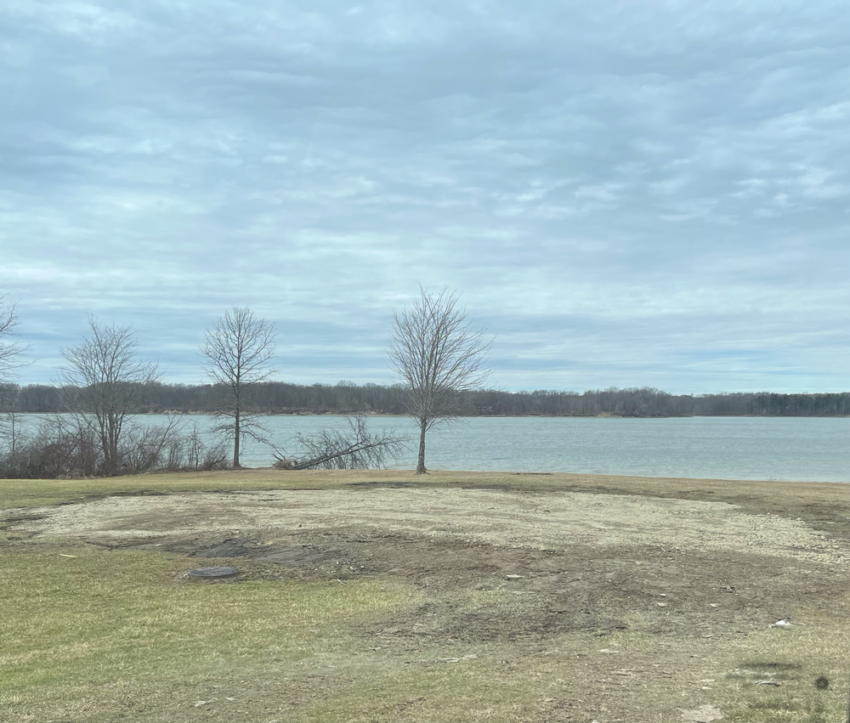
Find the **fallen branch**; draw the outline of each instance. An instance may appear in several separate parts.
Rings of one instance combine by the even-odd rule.
[[[304,457],[290,458],[275,449],[274,454],[277,460],[276,467],[283,469],[297,470],[314,469],[360,469],[383,468],[387,459],[396,457],[406,445],[407,439],[390,433],[385,430],[377,434],[370,432],[363,417],[348,418],[349,430],[344,431],[324,429],[312,436],[298,435],[297,442],[308,452]]]

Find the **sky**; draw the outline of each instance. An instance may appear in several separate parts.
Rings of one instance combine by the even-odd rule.
[[[166,382],[203,383],[203,333],[228,309],[245,306],[277,325],[276,379],[298,383],[393,382],[386,354],[394,309],[403,309],[424,288],[458,291],[472,325],[493,335],[489,386],[507,390],[652,386],[674,393],[754,391],[819,392],[850,390],[850,16],[844,3],[817,0],[528,2],[476,0],[349,2],[330,0],[112,0],[108,2],[5,0],[0,7],[0,290],[17,305],[19,341],[30,345],[20,383],[57,381],[62,349],[81,343],[90,317],[134,329],[141,358],[157,360]]]

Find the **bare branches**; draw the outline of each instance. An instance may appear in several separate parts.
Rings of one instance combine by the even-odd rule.
[[[393,334],[388,351],[392,366],[405,386],[405,400],[408,411],[420,424],[420,445],[417,474],[425,473],[424,460],[425,432],[434,425],[456,416],[458,393],[479,387],[490,373],[484,365],[491,342],[485,335],[485,330],[473,331],[468,327],[466,311],[458,307],[459,296],[445,288],[438,292],[430,292],[420,287],[420,296],[409,309],[393,312]]]
[[[158,381],[159,373],[155,363],[136,360],[138,345],[131,328],[103,324],[90,316],[89,323],[91,334],[79,346],[61,350],[67,365],[60,371],[60,379],[64,383],[67,394],[65,402],[69,410],[77,416],[77,421],[95,434],[103,451],[105,474],[116,474],[121,466],[120,443],[127,417],[137,411],[142,398],[144,385]]]
[[[306,457],[291,460],[278,453],[275,454],[280,468],[296,470],[307,469],[371,469],[384,467],[386,459],[396,457],[406,444],[407,438],[391,434],[385,430],[379,433],[371,433],[363,417],[348,418],[349,430],[345,432],[337,430],[323,429],[314,435],[308,436],[299,434],[297,438],[298,442],[306,452]]]
[[[234,309],[218,319],[211,330],[207,330],[201,352],[207,359],[209,363],[207,374],[213,382],[226,385],[235,391],[242,385],[260,382],[266,379],[273,371],[266,366],[274,355],[275,343],[275,329],[272,323],[258,317],[247,307]]]
[[[217,320],[212,329],[207,331],[201,353],[207,359],[207,374],[213,382],[227,387],[231,391],[227,408],[218,410],[218,414],[231,420],[222,427],[234,439],[233,467],[239,467],[240,442],[243,435],[252,434],[252,424],[245,417],[245,406],[244,391],[247,386],[261,382],[268,378],[273,370],[268,368],[268,363],[274,355],[275,343],[275,329],[272,323],[258,317],[247,307],[233,309]]]
[[[19,319],[15,305],[6,301],[6,295],[0,295],[0,383],[7,383],[12,377],[14,370],[22,366],[24,362],[20,361],[20,355],[27,349],[26,345],[11,340],[19,323]]]
[[[58,415],[44,420],[33,434],[18,435],[17,443],[9,445],[5,453],[0,453],[0,478],[72,478],[97,476],[105,473],[104,454],[97,431],[80,414],[69,417]],[[213,444],[206,444],[196,427],[187,436],[181,433],[182,423],[176,418],[169,418],[164,425],[132,424],[126,426],[120,440],[120,473],[147,473],[163,471],[177,471],[221,469],[229,465],[225,445],[220,442]]]
[[[60,377],[65,384],[82,388],[89,387],[100,397],[120,385],[142,385],[157,381],[159,377],[156,363],[136,360],[138,344],[131,328],[103,324],[91,316],[88,322],[92,333],[79,346],[62,350],[62,355],[68,364],[61,372]],[[135,403],[132,398],[122,395],[115,400],[128,409]]]

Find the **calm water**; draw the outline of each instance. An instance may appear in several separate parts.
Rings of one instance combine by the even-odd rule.
[[[431,430],[427,437],[426,464],[431,469],[486,471],[506,471],[567,472],[700,478],[823,481],[850,482],[850,418],[737,418],[709,417],[652,419],[565,418],[471,418]],[[345,427],[346,418],[327,416],[275,416],[262,419],[274,442],[289,454],[299,454],[294,438],[299,431],[307,435],[323,427]],[[395,417],[375,417],[368,420],[371,429],[387,428],[412,438],[407,451],[392,468],[415,468],[417,430],[411,419]],[[246,466],[269,466],[274,460],[272,453],[250,441],[245,445],[242,462]],[[187,418],[187,427],[196,424],[203,431],[214,424],[210,417],[194,415]],[[163,419],[151,414],[138,419],[154,423]]]

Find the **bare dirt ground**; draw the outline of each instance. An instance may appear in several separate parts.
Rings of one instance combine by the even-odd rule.
[[[137,497],[117,496],[57,507],[28,508],[10,528],[21,544],[72,542],[108,547],[171,551],[238,564],[242,579],[280,577],[341,579],[377,574],[399,576],[434,594],[431,601],[408,617],[367,632],[386,644],[413,648],[429,638],[470,642],[545,636],[577,630],[628,629],[637,613],[647,631],[705,638],[732,637],[794,615],[796,603],[828,598],[846,591],[850,544],[841,536],[828,534],[803,520],[771,513],[755,514],[731,503],[631,495],[549,490],[439,488],[408,483],[357,485],[349,489],[212,492]],[[500,591],[508,594],[480,606],[454,606],[444,592]]]

